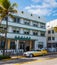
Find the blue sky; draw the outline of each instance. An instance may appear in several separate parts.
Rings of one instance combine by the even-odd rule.
[[[35,14],[39,16],[44,16],[46,19],[46,21],[50,21],[56,19],[57,19],[57,0],[11,0],[12,4],[14,2],[16,2],[18,5],[17,9],[20,10],[22,10],[30,13]]]

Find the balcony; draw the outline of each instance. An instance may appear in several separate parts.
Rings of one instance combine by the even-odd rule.
[[[31,26],[30,26],[18,23],[10,22],[8,22],[8,25],[11,26],[24,28],[35,30],[45,31],[47,30],[42,28]],[[7,23],[4,21],[1,23],[5,25]]]

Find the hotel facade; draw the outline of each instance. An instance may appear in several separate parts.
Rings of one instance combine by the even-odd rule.
[[[49,50],[50,51],[57,51],[57,19],[56,19],[52,21],[51,21],[46,24],[46,31],[47,43],[47,47]]]
[[[23,11],[19,11],[19,13],[18,14],[14,14],[15,17],[14,20],[9,17],[8,20],[9,18],[8,23],[7,37],[7,44],[6,44],[4,39],[2,38],[5,37],[5,33],[0,32],[0,48],[1,50],[4,42],[5,44],[5,49],[11,50],[14,49],[14,50],[17,49],[17,50],[22,49],[24,51],[28,51],[33,49],[37,50],[38,49],[46,48],[46,34],[45,36],[46,29],[46,22],[44,18],[42,17],[37,16],[33,14],[29,14]],[[3,28],[4,29],[5,29],[6,23],[6,17],[2,22],[1,24]]]

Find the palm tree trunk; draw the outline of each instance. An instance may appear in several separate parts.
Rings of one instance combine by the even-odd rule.
[[[6,25],[5,31],[6,29],[5,34],[5,39],[4,37],[5,42],[3,50],[3,56],[6,55],[7,55],[7,44],[8,40],[7,42],[7,36],[8,24],[8,18],[7,16]],[[6,54],[5,52],[6,50]]]
[[[7,56],[7,51],[8,41],[7,36],[8,24],[8,18],[7,16],[6,24],[6,28],[5,37],[5,42],[6,50],[6,54]]]

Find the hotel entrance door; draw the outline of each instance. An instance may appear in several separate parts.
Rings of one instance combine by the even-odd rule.
[[[23,49],[25,52],[25,42],[20,42],[20,49]]]
[[[23,49],[25,51],[29,51],[30,47],[28,44],[29,43],[27,43],[23,41],[24,42],[20,42],[20,49]]]

